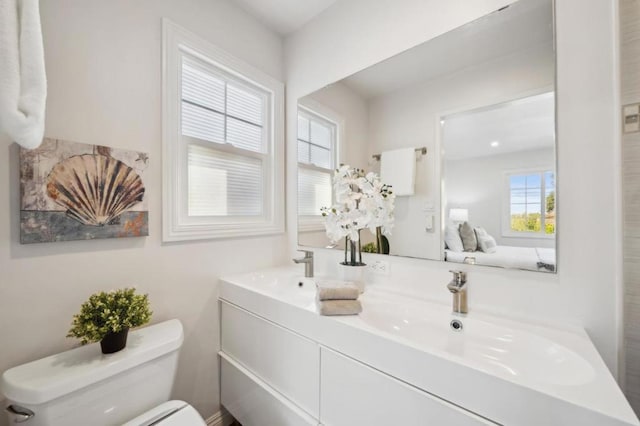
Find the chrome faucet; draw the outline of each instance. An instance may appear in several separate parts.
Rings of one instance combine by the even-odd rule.
[[[453,279],[447,286],[448,290],[453,294],[453,313],[459,313],[466,314],[468,311],[467,297],[466,276],[466,272],[460,271],[450,271],[453,275]]]
[[[304,253],[304,257],[292,260],[297,264],[304,263],[305,267],[305,277],[313,277],[314,273],[314,255],[313,251],[299,250]]]

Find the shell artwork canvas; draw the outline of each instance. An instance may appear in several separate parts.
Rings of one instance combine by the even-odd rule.
[[[148,236],[148,211],[145,194],[145,172],[148,167],[149,157],[146,153],[54,139],[45,138],[41,146],[33,150],[20,148],[20,175],[21,195],[20,236],[22,244],[79,240]]]

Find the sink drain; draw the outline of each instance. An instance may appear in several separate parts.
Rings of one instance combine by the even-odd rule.
[[[450,325],[453,330],[458,332],[462,330],[463,328],[463,324],[460,320],[456,319],[455,319],[450,322]]]

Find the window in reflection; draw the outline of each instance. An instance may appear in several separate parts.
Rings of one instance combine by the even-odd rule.
[[[332,206],[332,175],[336,161],[336,154],[337,124],[306,108],[300,108],[298,115],[298,211],[308,227],[320,227],[321,207]]]
[[[534,172],[508,174],[508,202],[510,207],[508,220],[510,232],[521,233],[522,236],[540,234],[551,235],[555,233],[556,226],[555,219],[555,177],[552,171]]]

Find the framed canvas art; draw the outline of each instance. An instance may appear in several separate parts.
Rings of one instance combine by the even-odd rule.
[[[35,150],[20,149],[20,178],[21,194],[20,237],[23,244],[48,242],[148,236],[148,211],[145,194],[145,172],[148,166],[149,157],[146,153],[54,139],[45,138],[41,146]]]

